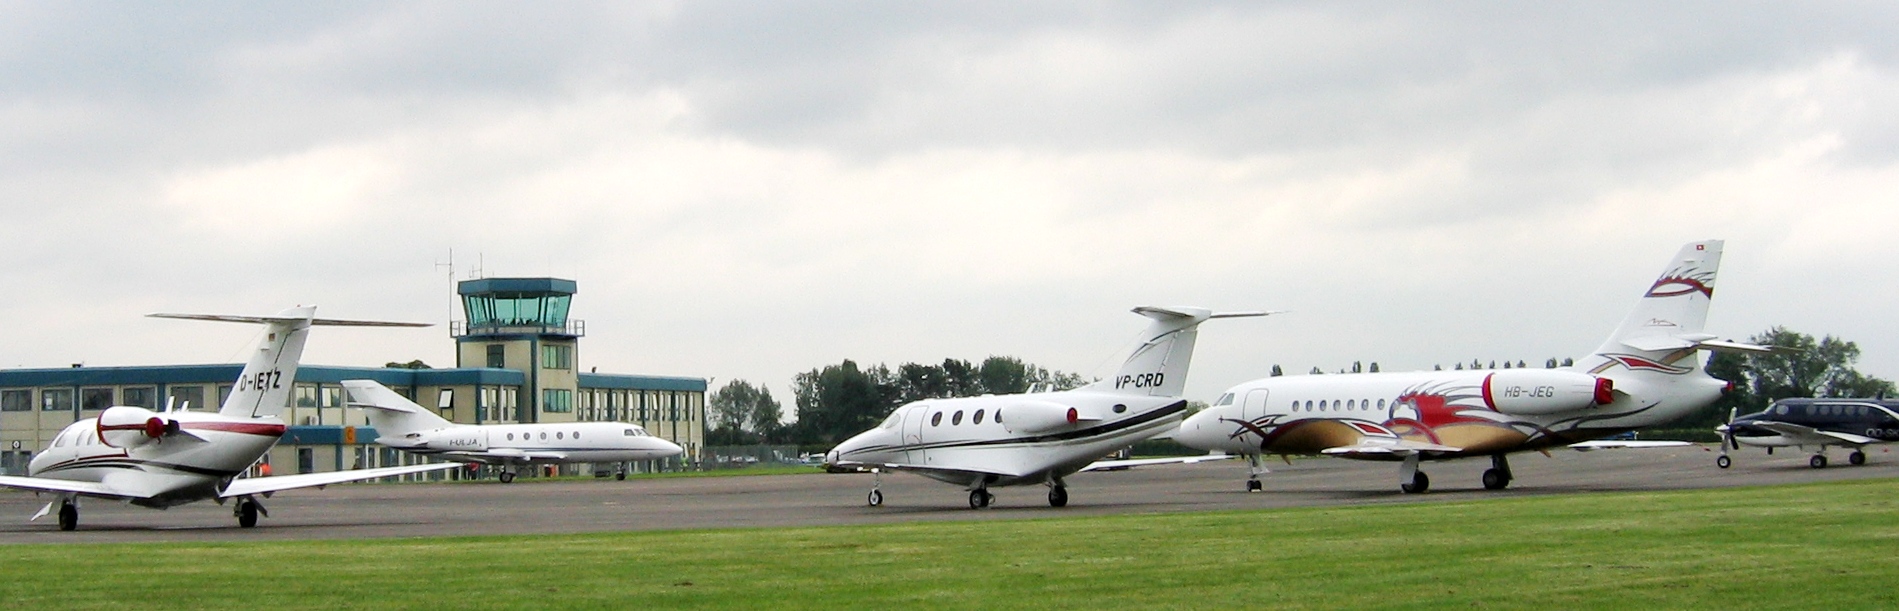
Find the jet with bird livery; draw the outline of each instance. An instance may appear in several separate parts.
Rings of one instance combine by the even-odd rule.
[[[0,476],[0,485],[57,496],[30,519],[35,520],[56,510],[60,530],[76,529],[81,498],[111,499],[158,510],[208,499],[220,504],[235,500],[234,513],[241,527],[255,527],[259,515],[269,515],[258,499],[279,491],[454,468],[454,462],[282,476],[242,478],[238,477],[265,455],[287,430],[280,416],[287,403],[310,326],[428,326],[419,324],[315,319],[313,306],[291,308],[269,317],[151,313],[152,317],[263,324],[267,329],[224,403],[216,413],[169,409],[156,411],[134,406],[114,406],[64,428],[49,447],[31,459],[26,477]]]
[[[1867,445],[1899,442],[1899,402],[1879,397],[1870,399],[1830,398],[1797,398],[1781,399],[1764,411],[1736,417],[1731,410],[1729,422],[1716,428],[1723,438],[1722,452],[1717,456],[1717,466],[1724,469],[1731,467],[1733,461],[1728,455],[1728,448],[1738,450],[1743,445],[1765,448],[1771,454],[1776,447],[1814,448],[1808,466],[1817,469],[1827,467],[1826,449],[1831,446],[1851,448],[1848,458],[1849,465],[1865,464],[1866,456],[1863,448]]]
[[[971,509],[987,508],[996,498],[989,488],[1020,485],[1047,485],[1050,506],[1065,507],[1069,498],[1063,478],[1077,472],[1165,463],[1188,463],[1225,457],[1197,457],[1101,461],[1104,456],[1176,427],[1185,413],[1186,403],[1181,397],[1200,323],[1216,318],[1263,316],[1271,312],[1214,313],[1206,309],[1178,307],[1139,307],[1132,311],[1153,320],[1136,348],[1113,377],[1068,391],[922,400],[898,407],[877,427],[842,442],[826,455],[827,467],[869,469],[879,477],[867,497],[870,507],[882,505],[881,474],[884,470],[908,471],[968,489]]]
[[[1399,462],[1400,490],[1420,494],[1430,486],[1421,461],[1488,456],[1493,464],[1481,477],[1485,489],[1505,489],[1512,481],[1507,454],[1566,446],[1582,449],[1688,445],[1671,441],[1618,441],[1604,438],[1677,419],[1714,402],[1730,385],[1705,373],[1700,355],[1703,350],[1766,351],[1770,348],[1720,341],[1703,330],[1724,243],[1713,240],[1689,243],[1678,252],[1607,341],[1574,366],[1557,369],[1470,370],[1269,377],[1233,386],[1214,405],[1187,418],[1172,439],[1189,447],[1245,455],[1253,465],[1246,489],[1261,491],[1262,455],[1318,455]]]
[[[611,463],[666,458],[682,454],[682,447],[650,434],[640,426],[617,422],[586,422],[465,425],[451,422],[373,380],[348,380],[341,383],[351,398],[350,407],[363,408],[378,434],[377,443],[403,451],[465,463],[500,465],[500,482],[512,483],[518,469],[534,464]],[[623,466],[616,473],[619,479],[626,478]]]

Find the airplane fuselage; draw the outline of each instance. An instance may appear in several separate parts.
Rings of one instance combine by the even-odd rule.
[[[1056,482],[1115,451],[1174,427],[1184,415],[1185,402],[1175,397],[1130,395],[1082,390],[1047,393],[924,400],[898,407],[881,425],[838,444],[827,457],[827,463],[906,469],[937,480],[967,487],[989,487]]]
[[[159,508],[216,498],[223,485],[261,458],[285,432],[285,425],[277,418],[234,418],[212,413],[176,412],[162,415],[163,419],[177,422],[177,431],[114,446],[101,437],[100,417],[83,419],[66,427],[46,450],[33,457],[28,468],[31,477],[102,483],[135,496],[130,503]]]
[[[415,432],[404,436],[378,438],[379,443],[418,454],[433,455],[460,462],[493,464],[535,462],[619,462],[658,459],[677,455],[682,451],[677,445],[649,434],[638,426],[615,422],[560,423],[475,425],[452,426]],[[509,451],[520,451],[520,457],[507,457]]]
[[[1876,443],[1899,442],[1899,401],[1872,399],[1818,399],[1796,398],[1779,400],[1767,410],[1738,417],[1726,425],[1734,441],[1740,444],[1758,447],[1816,446],[1825,445],[1857,446],[1842,439],[1830,439],[1823,443],[1810,438],[1795,437],[1764,425],[1772,423],[1785,423],[1808,428],[1820,433],[1835,433],[1866,438]]]
[[[1622,378],[1609,385],[1592,388],[1593,375],[1572,370],[1445,371],[1269,377],[1233,386],[1210,407],[1187,418],[1174,439],[1191,447],[1240,454],[1319,454],[1325,450],[1393,439],[1448,448],[1423,454],[1425,458],[1452,458],[1540,449],[1599,438],[1676,419],[1716,399],[1725,383],[1695,371],[1683,383],[1646,384],[1639,378]],[[1595,394],[1612,388],[1612,394]]]

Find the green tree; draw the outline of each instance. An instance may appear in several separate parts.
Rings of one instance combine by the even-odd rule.
[[[1730,412],[1744,414],[1761,411],[1778,399],[1800,397],[1868,397],[1894,392],[1894,383],[1866,375],[1852,368],[1860,353],[1856,343],[1829,336],[1820,339],[1779,326],[1748,338],[1748,343],[1781,348],[1771,353],[1741,353],[1719,352],[1712,355],[1706,365],[1707,374],[1731,383],[1732,388],[1705,411],[1683,420],[1681,426],[1712,426],[1726,421]]]
[[[734,445],[759,443],[778,433],[781,408],[766,388],[755,386],[740,378],[730,382],[707,398],[708,418],[708,443],[714,445]]]

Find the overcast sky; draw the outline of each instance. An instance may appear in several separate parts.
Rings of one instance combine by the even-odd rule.
[[[1293,372],[1376,361],[1389,371],[1473,360],[1581,357],[1605,337],[1685,241],[1728,240],[1708,331],[1739,339],[1776,325],[1858,341],[1863,372],[1899,379],[1895,229],[1899,219],[1899,9],[1883,3],[1016,3],[774,2],[590,3],[53,3],[0,1],[0,283],[0,367],[240,362],[255,333],[244,326],[142,318],[153,311],[255,314],[315,303],[321,316],[438,322],[429,330],[317,329],[304,362],[359,366],[414,359],[452,367],[451,276],[559,276],[579,282],[572,313],[588,324],[578,360],[603,372],[742,378],[767,385],[787,403],[793,374],[846,359],[893,364],[1011,355],[1054,369],[1105,377],[1145,321],[1127,311],[1142,304],[1293,310],[1282,317],[1214,321],[1204,327],[1187,397],[1203,401],[1278,364]]]

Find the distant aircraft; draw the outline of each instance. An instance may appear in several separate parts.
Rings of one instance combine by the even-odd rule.
[[[112,499],[159,510],[202,500],[236,499],[234,513],[241,527],[255,527],[259,514],[269,515],[257,499],[278,491],[452,468],[457,465],[448,463],[252,478],[237,477],[269,451],[287,429],[279,417],[287,402],[309,328],[313,325],[360,326],[428,326],[415,324],[314,319],[314,307],[297,307],[266,317],[176,314],[151,314],[155,317],[265,324],[267,331],[217,414],[168,409],[162,413],[136,406],[115,406],[66,427],[48,448],[31,459],[28,477],[0,476],[0,485],[58,495],[30,519],[35,521],[57,507],[60,530],[76,529],[80,497]]]
[[[642,427],[618,422],[588,422],[470,425],[452,423],[373,380],[349,380],[342,383],[351,398],[350,407],[364,408],[379,436],[375,442],[388,447],[459,462],[501,465],[500,482],[512,483],[518,469],[534,464],[611,463],[665,458],[682,454],[681,446],[647,433]],[[616,473],[620,480],[626,475],[622,465]]]
[[[1080,471],[1164,463],[1197,462],[1210,457],[1101,461],[1102,457],[1176,426],[1187,405],[1180,397],[1197,337],[1197,325],[1212,318],[1263,316],[1270,312],[1213,313],[1199,308],[1140,307],[1132,311],[1154,320],[1142,336],[1143,340],[1113,377],[1069,391],[925,400],[897,407],[881,425],[842,442],[826,455],[827,466],[870,469],[879,476],[868,496],[869,506],[882,505],[881,472],[887,470],[909,471],[968,489],[971,509],[988,507],[995,499],[989,487],[1046,484],[1050,506],[1063,507],[1069,501],[1063,477]]]
[[[1186,446],[1244,454],[1253,465],[1246,489],[1261,491],[1262,454],[1324,455],[1400,462],[1400,489],[1411,494],[1427,491],[1430,479],[1419,469],[1420,461],[1488,456],[1493,464],[1481,477],[1485,489],[1503,489],[1513,480],[1506,454],[1568,445],[1579,449],[1687,445],[1683,442],[1600,440],[1620,433],[1673,420],[1711,403],[1727,389],[1727,383],[1705,374],[1699,354],[1703,350],[1765,351],[1769,349],[1717,340],[1702,332],[1722,251],[1722,241],[1690,242],[1674,256],[1628,317],[1602,346],[1575,366],[1558,369],[1475,370],[1269,377],[1233,386],[1210,407],[1188,418],[1173,438]]]
[[[1828,461],[1825,451],[1829,445],[1852,448],[1847,461],[1853,465],[1863,465],[1867,459],[1862,448],[1866,445],[1899,441],[1899,401],[1881,399],[1835,399],[1793,398],[1777,400],[1768,410],[1735,418],[1731,412],[1729,422],[1715,429],[1724,436],[1722,449],[1716,465],[1724,469],[1731,467],[1728,448],[1738,450],[1743,445],[1766,448],[1770,455],[1775,447],[1815,448],[1808,465],[1816,469],[1827,467]]]

